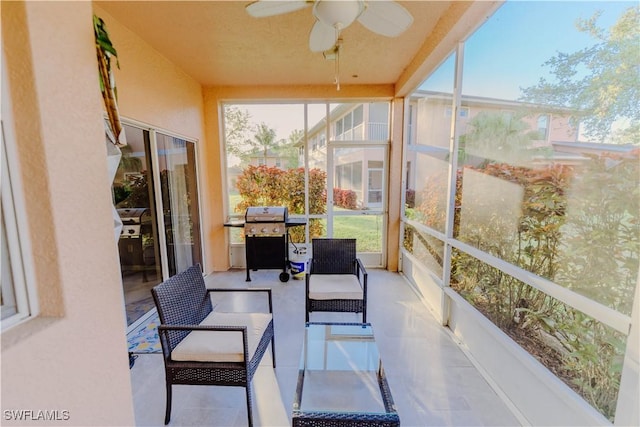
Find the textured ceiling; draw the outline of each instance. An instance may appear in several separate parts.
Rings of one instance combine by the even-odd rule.
[[[295,12],[266,18],[254,18],[248,15],[244,8],[250,1],[98,1],[100,7],[203,85],[222,86],[267,85],[324,85],[333,83],[335,62],[324,59],[322,53],[312,53],[308,46],[308,36],[314,21],[310,7]],[[356,21],[342,32],[343,46],[340,56],[340,83],[345,84],[394,84],[419,51],[424,42],[451,5],[450,1],[399,1],[413,15],[414,21],[409,29],[396,38],[389,38],[370,32]]]

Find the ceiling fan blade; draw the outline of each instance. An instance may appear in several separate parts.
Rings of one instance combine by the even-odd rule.
[[[370,0],[366,2],[365,11],[358,17],[358,21],[369,30],[388,37],[396,37],[406,30],[413,23],[413,17],[404,7],[394,1],[380,0]]]
[[[309,42],[310,50],[314,52],[323,52],[334,47],[337,41],[338,34],[334,28],[326,25],[319,21],[316,21],[310,33]]]
[[[253,2],[246,6],[246,10],[251,16],[256,18],[267,17],[293,12],[304,8],[313,3],[312,1],[298,0],[283,1],[277,0],[259,0]]]

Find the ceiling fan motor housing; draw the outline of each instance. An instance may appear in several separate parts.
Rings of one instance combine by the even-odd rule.
[[[362,14],[365,6],[363,0],[348,0],[344,1],[326,0],[317,0],[313,6],[313,13],[316,18],[325,25],[340,30],[346,28],[351,24]]]

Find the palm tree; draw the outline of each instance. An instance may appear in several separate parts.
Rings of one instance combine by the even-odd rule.
[[[277,150],[279,156],[284,159],[286,168],[293,168],[298,167],[298,145],[302,140],[305,133],[301,130],[293,130],[290,134],[286,140],[281,141],[282,143]]]
[[[466,155],[473,155],[484,159],[515,164],[521,164],[531,158],[530,148],[533,140],[537,138],[537,132],[532,130],[520,117],[510,114],[486,112],[481,112],[469,122],[470,131],[465,134],[463,139]]]
[[[133,156],[133,150],[131,145],[127,145],[120,148],[122,155],[118,168],[118,174],[121,175],[127,172],[140,172],[142,169],[142,162],[140,158]]]
[[[265,165],[267,164],[268,150],[276,146],[276,134],[275,130],[269,127],[266,123],[262,122],[256,127],[256,131],[252,138],[244,142],[251,147],[250,153],[254,153],[259,150],[262,150]]]

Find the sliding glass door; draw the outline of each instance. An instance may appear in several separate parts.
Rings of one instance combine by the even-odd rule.
[[[196,263],[202,263],[202,258],[195,147],[195,143],[152,130],[124,124],[128,145],[122,148],[122,157],[112,187],[114,202],[124,226],[118,244],[128,326],[132,325],[154,306],[150,292],[151,287]]]
[[[165,245],[168,264],[168,276],[172,276],[197,263],[202,263],[200,231],[200,220],[197,194],[198,192],[195,159],[195,143],[162,134],[157,132],[156,136],[157,146],[157,154],[160,173],[160,185],[162,197],[163,217],[166,240]]]

